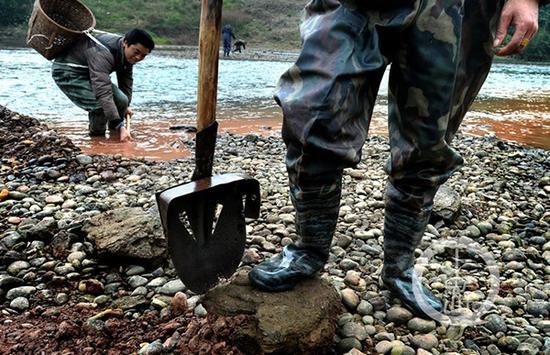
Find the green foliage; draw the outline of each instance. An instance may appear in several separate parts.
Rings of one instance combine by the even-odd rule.
[[[32,8],[33,0],[0,0],[0,26],[14,26],[22,23],[27,21],[30,15]]]
[[[519,56],[522,59],[532,61],[550,61],[550,6],[541,7],[539,17],[539,31],[526,49],[524,53]]]
[[[200,13],[200,0],[164,0],[160,1],[142,0],[82,0],[95,14],[97,21],[97,29],[122,33],[133,27],[141,27],[151,32],[158,44],[197,44]],[[233,25],[237,38],[247,41],[251,47],[297,48],[300,43],[298,28],[301,11],[307,0],[224,0],[223,22]],[[0,30],[4,35],[15,29],[25,26],[32,9],[33,0],[0,0]],[[550,6],[541,7],[539,32],[524,52],[518,57],[523,60],[549,61],[550,55]]]

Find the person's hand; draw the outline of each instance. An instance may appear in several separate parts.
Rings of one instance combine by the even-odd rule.
[[[514,25],[514,32],[512,37],[508,43],[503,47],[496,50],[496,55],[503,56],[519,53],[527,46],[529,42],[538,30],[538,18],[539,0],[508,0],[504,5],[501,13],[501,17],[498,26],[495,39],[493,46],[496,48],[502,44],[506,36],[509,27]]]
[[[133,140],[132,136],[131,136],[129,131],[127,131],[125,127],[121,127],[119,131],[120,139],[121,142],[129,141]]]
[[[132,117],[133,116],[133,112],[129,106],[126,111],[126,115],[124,116],[128,116]]]

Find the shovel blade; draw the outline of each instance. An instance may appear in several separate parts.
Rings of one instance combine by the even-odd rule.
[[[196,293],[203,293],[218,283],[220,278],[228,278],[235,272],[243,256],[246,239],[245,217],[257,218],[259,214],[260,202],[259,182],[243,174],[224,174],[191,182],[164,190],[156,195],[165,235],[168,241],[169,253],[180,278],[187,288]]]

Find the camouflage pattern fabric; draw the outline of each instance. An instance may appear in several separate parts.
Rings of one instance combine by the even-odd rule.
[[[286,160],[291,186],[306,188],[311,182],[322,178],[325,184],[334,185],[342,169],[357,164],[361,159],[361,150],[367,136],[370,120],[381,79],[387,67],[391,63],[388,95],[391,156],[386,168],[391,188],[386,197],[406,209],[419,211],[429,209],[438,186],[463,164],[463,160],[450,144],[463,118],[488,74],[493,58],[492,43],[503,0],[469,0],[361,1],[313,0],[306,6],[305,17],[300,29],[303,42],[303,49],[296,63],[281,77],[275,97],[284,112],[283,138],[287,146]]]
[[[74,104],[88,112],[89,120],[89,130],[91,135],[104,135],[107,127],[107,123],[111,124],[105,114],[101,105],[97,99],[91,84],[88,68],[71,67],[65,64],[54,62],[52,68],[52,76],[56,84],[61,90]],[[128,108],[129,104],[127,97],[116,85],[112,84],[113,98],[121,119],[123,119]],[[115,128],[110,126],[109,128]]]

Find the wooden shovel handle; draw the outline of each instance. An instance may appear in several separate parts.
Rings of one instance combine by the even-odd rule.
[[[197,130],[201,131],[215,121],[216,117],[217,86],[218,78],[219,42],[221,31],[221,20],[223,0],[201,0],[202,5],[201,9],[199,47],[199,67],[197,113]]]

